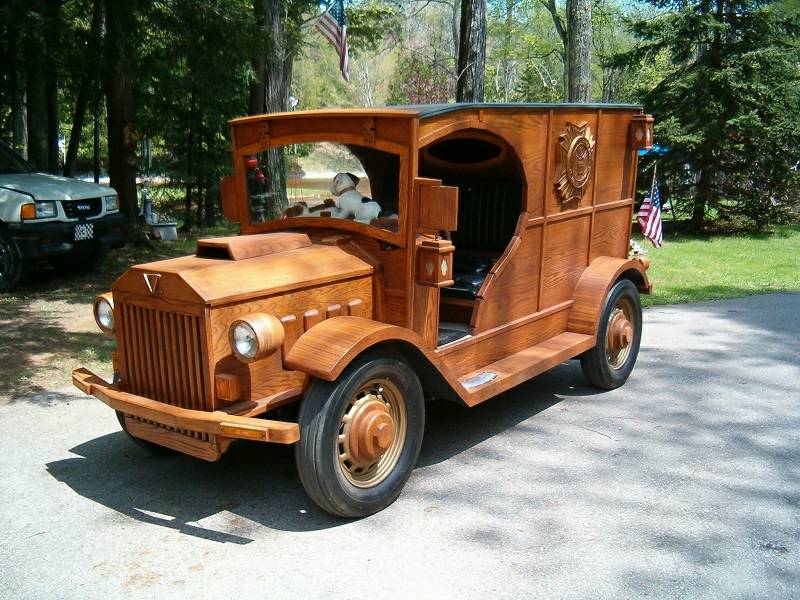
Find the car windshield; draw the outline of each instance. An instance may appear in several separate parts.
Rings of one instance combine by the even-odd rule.
[[[321,217],[350,220],[397,233],[400,171],[400,160],[398,155],[364,146],[327,142],[316,142],[281,146],[245,157],[250,222],[254,224],[280,219],[307,217]]]
[[[28,173],[34,171],[33,167],[8,147],[4,144],[0,143],[0,174],[7,174]]]

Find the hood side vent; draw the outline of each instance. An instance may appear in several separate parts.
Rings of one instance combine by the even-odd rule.
[[[311,242],[307,234],[300,233],[281,232],[277,233],[260,234],[230,237],[213,238],[198,240],[196,256],[202,258],[230,260],[236,261],[268,255],[276,254],[295,249],[311,246]]]

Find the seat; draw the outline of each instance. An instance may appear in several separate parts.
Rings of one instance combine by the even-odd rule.
[[[494,263],[504,250],[514,233],[521,206],[521,184],[516,180],[490,180],[486,181],[454,182],[448,180],[447,185],[456,185],[459,189],[458,229],[452,233],[452,241],[455,246],[453,265],[454,284],[441,290],[445,296],[457,298],[474,299]]]

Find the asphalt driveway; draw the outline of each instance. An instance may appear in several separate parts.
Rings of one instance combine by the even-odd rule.
[[[502,598],[741,597],[786,598],[800,595],[800,294],[775,294],[728,301],[648,309],[640,358],[631,380],[620,390],[601,394],[587,387],[575,360],[475,409],[432,403],[420,463],[399,501],[383,512],[355,522],[327,517],[307,499],[297,478],[291,448],[238,442],[219,464],[206,464],[180,455],[157,459],[144,454],[123,436],[110,409],[70,389],[16,399],[0,409],[0,597],[9,598],[291,598]]]

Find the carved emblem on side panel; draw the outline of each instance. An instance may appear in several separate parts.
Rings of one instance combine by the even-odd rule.
[[[559,137],[558,148],[558,158],[556,178],[556,186],[562,202],[566,203],[581,198],[591,178],[593,166],[593,158],[595,147],[595,141],[587,122],[583,122],[577,125],[568,122]]]

